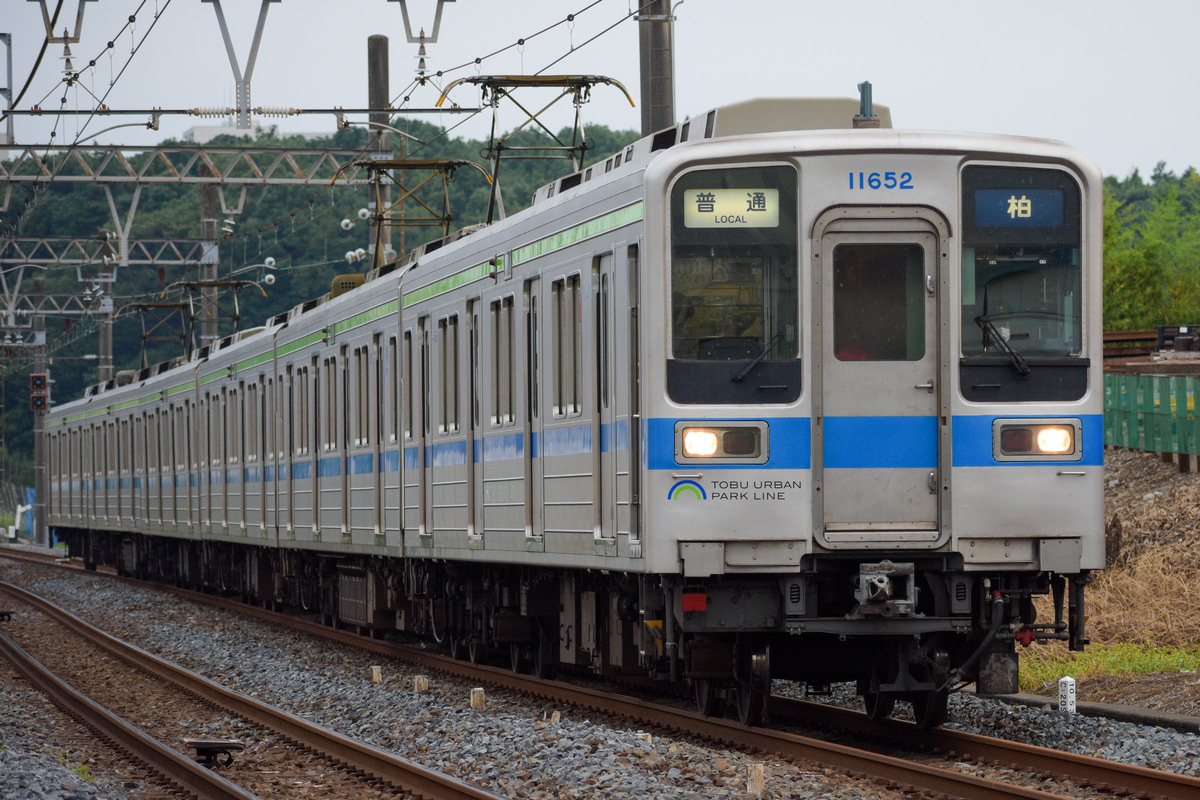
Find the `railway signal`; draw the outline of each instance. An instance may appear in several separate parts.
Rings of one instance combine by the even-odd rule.
[[[49,382],[47,373],[32,373],[30,377],[30,410],[35,413],[47,411],[49,407],[48,394],[48,386]]]

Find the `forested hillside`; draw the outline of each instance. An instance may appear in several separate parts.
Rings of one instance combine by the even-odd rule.
[[[1148,183],[1135,171],[1122,181],[1112,177],[1105,179],[1104,245],[1105,252],[1104,299],[1105,331],[1150,329],[1159,324],[1200,324],[1200,175],[1190,166],[1180,177],[1171,172],[1160,162]]]

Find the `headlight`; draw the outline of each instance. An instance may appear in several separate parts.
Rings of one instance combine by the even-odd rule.
[[[1081,426],[1080,421],[1075,419],[1063,420],[1029,419],[1025,420],[995,420],[993,435],[993,456],[998,461],[1021,461],[1056,460],[1069,461],[1078,460],[1082,456],[1079,445]]]
[[[676,424],[676,460],[681,463],[719,462],[724,463],[765,463],[768,453],[766,444],[768,427],[766,422],[740,422],[736,424],[720,424],[716,425],[700,422],[681,422]]]
[[[1047,427],[1038,429],[1036,438],[1038,450],[1043,454],[1062,454],[1072,452],[1074,448],[1074,438],[1072,429],[1060,427]]]
[[[719,444],[719,437],[717,432],[712,430],[689,428],[684,431],[683,440],[683,452],[686,457],[711,457],[717,453]]]

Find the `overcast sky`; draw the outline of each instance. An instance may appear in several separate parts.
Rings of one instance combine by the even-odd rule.
[[[682,119],[718,105],[757,96],[855,97],[859,81],[872,82],[875,102],[890,106],[895,127],[1012,133],[1066,140],[1090,154],[1106,174],[1124,177],[1136,167],[1147,178],[1160,160],[1176,173],[1200,164],[1199,58],[1200,2],[1190,0],[1008,0],[1004,2],[864,0],[684,0],[675,3],[676,113]],[[71,45],[73,66],[83,72],[82,85],[116,110],[234,105],[234,78],[212,3],[196,0],[98,0],[86,3],[80,43]],[[441,81],[478,74],[533,73],[548,67],[547,73],[608,75],[624,84],[640,104],[637,24],[626,16],[639,0],[458,0],[446,4],[438,42],[426,46],[430,71],[471,64]],[[374,33],[390,37],[390,86],[397,105],[416,68],[416,45],[407,44],[399,3],[382,0],[283,0],[270,5],[252,80],[252,105],[314,108],[367,106],[366,41]],[[143,117],[63,118],[48,115],[15,118],[17,143],[46,143],[57,123],[55,142],[152,143],[210,121],[164,116],[159,132],[125,128],[101,134],[102,129]],[[0,32],[12,32],[13,92],[24,87],[45,35],[39,2],[0,0]],[[18,109],[58,110],[62,96],[63,45],[51,45]],[[622,129],[640,127],[640,115],[615,88],[599,86],[584,111],[585,121]],[[224,0],[239,68],[246,68],[260,0]],[[287,131],[333,132],[332,115],[263,121]],[[436,0],[408,0],[411,23],[432,33]],[[78,0],[65,0],[55,33],[74,32]],[[89,91],[67,90],[67,109],[91,109]],[[411,93],[413,106],[433,107],[438,90],[429,86]],[[460,86],[451,97],[464,107],[478,104],[477,90]],[[490,117],[466,123],[458,132],[475,137],[485,136]],[[525,103],[538,108],[550,99],[546,93],[525,92]],[[548,117],[554,129],[570,123],[570,108]],[[474,65],[474,60],[524,39],[526,43]],[[517,111],[501,111],[501,128],[518,124]],[[576,20],[535,36],[575,11]],[[426,117],[450,126],[463,118]]]

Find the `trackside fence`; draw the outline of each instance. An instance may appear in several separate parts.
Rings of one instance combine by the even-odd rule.
[[[1200,393],[1200,378],[1191,376],[1153,376],[1107,373],[1104,377],[1104,441],[1106,445],[1161,453],[1200,456],[1200,420],[1195,416],[1196,398]]]

